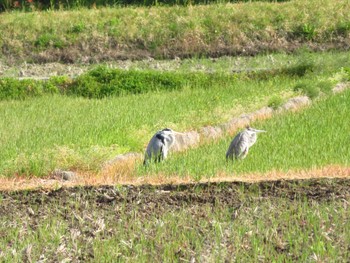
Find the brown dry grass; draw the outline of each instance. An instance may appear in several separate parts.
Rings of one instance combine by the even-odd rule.
[[[168,176],[163,174],[159,174],[150,176],[137,176],[133,173],[134,165],[137,159],[121,162],[116,165],[112,166],[97,174],[89,173],[78,173],[78,179],[74,181],[63,181],[50,178],[52,177],[42,178],[27,178],[23,177],[7,178],[0,178],[0,191],[12,191],[36,189],[41,189],[45,190],[56,189],[62,187],[87,186],[112,185],[136,185],[149,184],[153,185],[172,184],[176,185],[183,184],[208,183],[211,182],[254,182],[282,180],[301,180],[319,178],[350,178],[350,167],[338,165],[331,165],[320,168],[315,168],[308,170],[299,169],[286,172],[278,171],[272,171],[265,173],[250,173],[237,176],[225,173],[219,173],[215,176],[208,179],[204,179],[196,181],[189,177],[183,177],[176,175]]]

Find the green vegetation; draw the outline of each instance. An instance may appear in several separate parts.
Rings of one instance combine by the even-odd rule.
[[[253,2],[236,4],[195,5],[187,7],[179,6],[135,7],[88,9],[82,9],[70,11],[25,12],[10,12],[1,14],[0,31],[2,33],[0,43],[1,57],[12,63],[17,61],[42,62],[54,61],[67,62],[89,62],[112,61],[117,59],[193,57],[201,57],[242,54],[247,55],[280,51],[292,52],[301,48],[309,47],[316,50],[335,49],[345,49],[350,30],[350,4],[341,0],[326,0],[320,5],[318,0],[306,1],[297,0],[280,3]]]
[[[299,83],[294,87],[294,91],[299,92],[300,92],[306,95],[312,99],[317,98],[319,94],[319,90],[316,86],[312,85],[309,85],[305,83]]]
[[[226,137],[216,143],[212,143],[181,154],[174,154],[165,162],[160,165],[152,166],[146,171],[143,167],[139,167],[139,172],[152,174],[158,172],[171,176],[175,174],[184,176],[189,175],[195,179],[216,175],[219,171],[234,175],[251,172],[256,172],[260,173],[275,170],[287,171],[291,169],[304,169],[334,164],[349,165],[350,155],[350,137],[346,131],[350,130],[350,123],[346,121],[350,113],[349,103],[350,99],[350,90],[338,95],[319,101],[301,112],[284,114],[266,121],[258,121],[250,125],[268,132],[259,136],[257,143],[253,146],[246,159],[234,163],[225,161],[225,153],[233,137]]]
[[[2,146],[0,172],[1,176],[11,176],[15,174],[36,175],[45,175],[56,168],[79,170],[98,170],[102,163],[118,154],[130,151],[142,152],[152,134],[160,128],[169,127],[179,131],[186,131],[204,126],[222,123],[240,114],[253,111],[265,106],[278,107],[282,101],[296,94],[293,90],[299,83],[309,83],[325,90],[348,77],[346,53],[327,54],[315,56],[303,54],[298,57],[291,56],[292,65],[269,70],[261,70],[230,74],[230,60],[224,59],[217,65],[209,60],[200,60],[209,70],[211,65],[218,67],[209,74],[202,72],[189,72],[187,64],[175,71],[163,72],[147,69],[137,68],[127,71],[105,67],[97,67],[75,79],[64,77],[54,77],[47,81],[1,79],[0,84],[0,97],[5,100],[0,101],[0,142]],[[295,70],[303,67],[307,59],[308,70]],[[211,175],[222,168],[212,168]],[[208,168],[204,168],[196,173],[206,173]],[[249,65],[259,64],[249,59]],[[327,63],[323,63],[322,56],[327,57]],[[258,62],[267,58],[257,57]],[[220,146],[225,150],[227,142]],[[284,55],[280,55],[281,60],[286,60]],[[186,155],[178,158],[187,159]]]
[[[339,0],[284,1],[186,0],[39,0],[0,0],[0,177],[45,176],[57,168],[83,172],[99,171],[104,163],[119,154],[132,151],[143,152],[151,136],[159,129],[169,127],[177,131],[187,131],[225,122],[232,118],[267,106],[277,109],[290,97],[302,94],[314,99],[312,105],[302,111],[277,115],[266,121],[255,121],[251,126],[265,130],[244,160],[226,163],[225,153],[233,136],[227,136],[181,153],[173,153],[162,163],[145,167],[138,160],[131,176],[188,176],[195,180],[220,175],[236,176],[246,173],[259,173],[323,167],[327,165],[350,166],[350,106],[350,90],[333,96],[332,88],[338,83],[350,80],[350,67],[348,46],[350,34],[350,2]],[[330,262],[343,262],[350,258],[349,198],[350,180],[346,179],[318,180],[249,184],[239,183],[151,186],[122,186],[61,188],[53,191],[0,192],[0,262],[215,262],[219,261],[256,262]],[[60,62],[87,69],[83,74],[78,70],[61,75],[54,64],[38,73],[34,65],[38,63]],[[14,79],[33,75],[51,77],[47,80]]]
[[[228,85],[221,86],[219,82],[210,87],[192,89],[187,87],[179,91],[158,91],[137,95],[131,95],[100,100],[58,96],[46,96],[20,101],[2,101],[0,109],[1,118],[0,125],[2,150],[0,154],[1,162],[0,173],[10,175],[14,173],[20,173],[42,175],[58,166],[74,169],[94,169],[101,163],[101,159],[107,160],[115,154],[128,151],[143,151],[145,145],[154,131],[167,126],[181,131],[199,127],[209,124],[222,122],[246,111],[252,111],[264,106],[272,95],[287,96],[293,95],[291,91],[296,82],[294,78],[276,77],[267,81],[245,80],[238,80]]]
[[[275,110],[279,108],[283,103],[283,99],[281,97],[275,96],[271,98],[268,102],[267,106],[273,108]]]
[[[48,81],[31,79],[19,80],[11,78],[0,78],[0,100],[9,99],[23,99],[30,97],[41,96],[45,94],[62,94],[86,97],[87,98],[100,98],[159,91],[165,91],[180,90],[187,87],[194,89],[199,88],[211,87],[217,85],[225,87],[234,84],[237,80],[254,79],[268,79],[277,76],[296,76],[300,77],[304,76],[307,72],[304,65],[297,65],[280,69],[262,70],[252,72],[231,74],[219,72],[213,73],[196,72],[196,73],[161,72],[153,70],[126,70],[114,69],[103,66],[99,66],[79,76],[75,79],[71,79],[67,77],[51,77]],[[308,65],[307,69],[314,68]]]
[[[46,80],[25,79],[21,80],[12,78],[18,74],[18,69],[11,67],[4,72],[4,77],[0,79],[0,100],[17,99],[24,99],[31,97],[42,96],[46,94],[59,94],[71,96],[80,96],[90,98],[99,98],[157,91],[166,91],[181,90],[186,87],[193,89],[210,87],[214,85],[228,86],[238,80],[267,80],[274,77],[301,77],[300,82],[296,83],[294,91],[303,93],[314,99],[321,92],[328,94],[335,83],[348,80],[349,73],[348,52],[311,53],[304,51],[293,55],[279,54],[259,56],[253,58],[245,57],[225,57],[218,59],[189,59],[183,60],[179,63],[172,60],[151,62],[139,61],[127,63],[129,70],[120,69],[118,64],[92,66],[83,74],[75,78],[70,78],[66,76],[54,76]],[[313,75],[317,78],[301,79],[306,75]],[[332,74],[335,76],[330,79],[326,78]],[[155,70],[156,65],[159,68],[164,70]]]
[[[70,79],[63,77],[53,77],[47,81],[40,81],[28,79],[20,80],[12,78],[0,78],[0,100],[22,100],[33,97],[41,96],[45,94],[55,94],[60,92],[60,89],[64,89],[64,88],[68,83]]]

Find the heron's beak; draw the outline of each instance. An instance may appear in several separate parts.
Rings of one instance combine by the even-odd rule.
[[[184,135],[184,133],[174,131],[172,132],[176,135]]]
[[[254,130],[258,133],[261,133],[266,132],[268,131],[262,130]]]

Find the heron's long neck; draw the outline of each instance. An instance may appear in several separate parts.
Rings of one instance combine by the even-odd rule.
[[[168,135],[168,140],[169,148],[172,147],[175,142],[175,136],[173,134],[169,134],[171,135]]]

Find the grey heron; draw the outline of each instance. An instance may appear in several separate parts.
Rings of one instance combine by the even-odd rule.
[[[167,128],[166,128],[164,129],[156,132],[152,138],[151,139],[146,149],[144,161],[143,165],[147,165],[148,161],[150,160],[154,160],[155,162],[159,162],[167,158],[168,152],[170,148],[174,145],[175,141],[175,134],[179,134],[171,129]]]
[[[240,132],[235,136],[230,145],[226,153],[226,157],[227,161],[229,159],[233,160],[233,158],[238,159],[244,159],[247,155],[250,147],[256,142],[257,138],[257,133],[265,132],[267,131],[262,130],[258,130],[247,126],[246,129]]]

